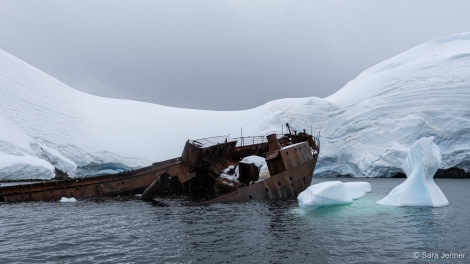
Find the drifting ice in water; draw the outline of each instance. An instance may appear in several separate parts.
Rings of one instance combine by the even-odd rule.
[[[73,198],[62,197],[59,201],[59,202],[64,203],[73,202],[77,202],[77,201],[76,199],[72,197]]]
[[[377,202],[378,204],[396,206],[428,206],[439,207],[448,205],[449,203],[447,199],[439,187],[434,182],[433,177],[441,162],[442,158],[439,147],[433,143],[434,137],[429,137],[420,139],[413,144],[403,167],[408,179],[404,182],[396,187],[383,199]]]
[[[366,192],[370,192],[371,188],[369,182],[354,182],[344,183],[340,181],[329,181],[317,184],[316,184],[309,187],[298,195],[297,197],[300,208],[313,210],[325,206],[339,205],[352,203],[354,199],[358,199],[365,195]]]

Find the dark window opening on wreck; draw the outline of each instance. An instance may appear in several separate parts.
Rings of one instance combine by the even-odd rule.
[[[63,190],[56,182],[51,184],[51,189],[43,189],[41,199],[45,200],[58,194],[52,193],[60,189],[64,196],[88,196],[89,194],[101,196],[119,194],[129,194],[142,193],[148,189],[146,199],[161,196],[177,197],[181,195],[197,200],[208,201],[220,196],[221,199],[214,201],[246,200],[271,199],[277,197],[284,197],[289,194],[288,185],[295,188],[289,191],[294,194],[306,187],[299,182],[303,179],[305,185],[310,184],[315,163],[307,162],[304,160],[315,161],[318,155],[313,146],[311,152],[315,154],[310,160],[310,150],[306,142],[302,143],[306,149],[302,149],[300,145],[289,146],[290,142],[286,141],[286,135],[278,141],[277,145],[285,146],[270,152],[268,142],[263,141],[260,145],[237,147],[237,142],[225,139],[225,143],[219,140],[207,140],[202,143],[187,141],[181,157],[165,161],[153,163],[151,167],[135,172],[124,172],[121,179],[113,176],[111,183],[103,187],[102,183],[94,183],[91,187],[85,186],[85,182],[79,185],[72,185]],[[235,185],[230,182],[222,180],[218,182],[222,168],[235,164],[241,173],[242,169],[240,159],[251,154],[265,157],[271,175],[280,177],[271,178],[267,184],[261,183],[247,192],[239,192],[223,197],[224,195],[245,187],[254,182],[252,178],[247,179],[248,185],[241,181]],[[298,161],[306,164],[305,168],[296,169]],[[9,196],[0,196],[0,200],[10,200]],[[246,173],[250,176],[254,175],[259,176],[259,170],[254,173]],[[263,184],[264,184],[266,193],[261,192]],[[298,144],[299,138],[292,138]],[[22,199],[34,199],[23,196]],[[287,157],[289,150],[292,156]],[[134,178],[135,174],[140,178]],[[278,183],[278,189],[274,186]],[[307,172],[311,175],[306,176]]]
[[[207,172],[201,170],[196,172],[196,176],[189,181],[183,184],[184,192],[189,195],[190,199],[194,201],[198,201],[209,200],[214,198],[215,192],[214,188],[213,188],[215,181]]]

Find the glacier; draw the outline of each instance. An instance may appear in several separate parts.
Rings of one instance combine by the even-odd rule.
[[[344,183],[340,181],[328,181],[312,185],[300,193],[297,198],[300,209],[314,210],[321,207],[350,204],[355,200],[363,197],[366,193],[371,191],[371,185],[367,182],[350,182]]]
[[[470,108],[470,33],[463,33],[426,42],[367,69],[333,95],[325,98],[289,98],[272,101],[255,108],[237,111],[213,111],[177,108],[133,101],[98,97],[76,90],[0,49],[0,154],[10,158],[0,158],[0,180],[11,179],[51,179],[51,166],[68,173],[69,177],[81,177],[102,172],[114,172],[146,166],[154,162],[179,156],[187,139],[193,139],[224,135],[239,136],[242,129],[244,135],[267,135],[281,131],[282,124],[289,123],[294,127],[321,133],[321,152],[315,171],[315,177],[328,177],[340,175],[359,177],[389,177],[402,172],[401,163],[406,157],[409,146],[419,138],[433,136],[442,153],[443,159],[441,165],[443,169],[457,167],[470,173]],[[11,157],[26,161],[36,158],[26,175]]]
[[[438,207],[447,206],[449,203],[444,194],[434,181],[433,178],[442,160],[441,152],[438,146],[433,143],[434,137],[432,137],[418,139],[412,146],[403,166],[403,168],[408,178],[405,181],[396,187],[384,198],[376,202],[381,205],[398,206],[427,206]]]

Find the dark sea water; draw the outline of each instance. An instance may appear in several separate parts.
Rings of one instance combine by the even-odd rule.
[[[404,179],[338,179],[343,181],[368,181],[372,187],[372,192],[350,205],[325,208],[309,212],[299,209],[296,198],[264,202],[205,206],[193,205],[181,200],[162,200],[169,206],[162,207],[135,200],[108,199],[104,201],[79,201],[75,203],[41,202],[19,203],[0,203],[0,263],[470,263],[470,206],[469,201],[470,179],[436,179],[451,205],[441,208],[413,207],[388,207],[375,204]],[[464,258],[442,259],[442,252],[466,254]],[[337,179],[313,179],[315,183]]]

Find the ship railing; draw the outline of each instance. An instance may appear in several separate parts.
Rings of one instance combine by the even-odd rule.
[[[320,149],[320,132],[319,132],[316,134],[318,135],[313,137],[315,145],[316,145],[317,149],[318,152]]]
[[[238,141],[236,146],[239,147],[254,145],[265,143],[267,143],[268,142],[266,137],[264,136],[247,136],[245,137],[233,138]],[[276,134],[277,138],[280,138],[284,135],[280,134]]]

